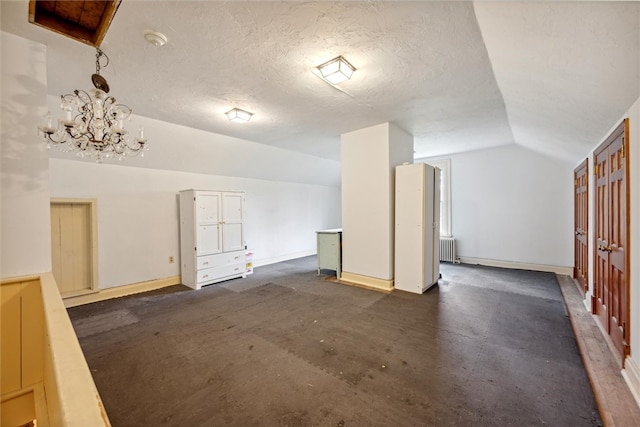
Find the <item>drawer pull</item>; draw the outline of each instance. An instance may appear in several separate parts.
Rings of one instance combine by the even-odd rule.
[[[240,259],[240,256],[235,256],[234,259]]]
[[[204,262],[203,265],[207,265],[210,263],[208,262]]]
[[[207,275],[204,275],[203,278],[204,279],[209,277],[208,273]]]

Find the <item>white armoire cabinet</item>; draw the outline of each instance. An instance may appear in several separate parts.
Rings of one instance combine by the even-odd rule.
[[[199,290],[202,286],[238,277],[246,277],[246,265],[244,227],[244,192],[225,191],[185,190],[179,192],[180,216],[181,273],[182,284]]]
[[[440,194],[440,170],[424,163],[400,165],[396,167],[395,198],[395,232],[394,285],[395,289],[417,293],[422,293],[431,286],[437,283],[439,276],[439,242]]]

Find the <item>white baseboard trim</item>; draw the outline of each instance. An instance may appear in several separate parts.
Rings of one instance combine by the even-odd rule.
[[[630,357],[632,356],[627,356],[625,363],[625,367],[622,371],[622,375],[626,382],[635,400],[640,408],[640,368],[636,362]]]
[[[382,279],[343,271],[337,282],[349,285],[356,286],[383,292],[390,293],[394,288],[394,279]]]
[[[316,250],[307,250],[309,251],[304,251],[285,255],[276,257],[261,259],[253,261],[254,267],[258,267],[276,263],[290,260],[304,257],[314,255],[316,255]]]
[[[158,289],[169,286],[180,284],[181,280],[180,276],[171,276],[162,279],[158,279],[110,288],[100,289],[98,292],[70,297],[63,300],[65,307],[68,308],[109,299],[125,296],[148,291]]]
[[[591,313],[592,309],[591,304],[592,296],[591,291],[588,291],[585,295],[583,302],[584,305],[587,310],[587,312]]]
[[[573,267],[569,267],[548,265],[523,263],[518,262],[497,260],[468,257],[459,257],[460,262],[466,264],[475,264],[502,268],[530,270],[536,271],[549,272],[559,274],[572,276],[573,272]]]

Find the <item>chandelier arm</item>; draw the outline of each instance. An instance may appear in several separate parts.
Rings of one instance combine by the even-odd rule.
[[[110,96],[104,100],[103,109],[104,113],[103,116],[103,120],[105,120],[107,127],[112,128],[117,124],[118,118],[118,111],[114,110],[119,106],[116,102],[115,98]]]
[[[67,143],[67,139],[64,137],[64,133],[56,132],[50,131],[52,132],[45,132],[45,138],[56,145]],[[60,138],[61,139],[57,139],[54,137],[57,133]]]
[[[89,93],[85,91],[80,89],[77,89],[73,91],[78,100],[85,104],[91,104],[93,103],[93,99]],[[70,95],[65,95],[68,96]]]
[[[79,140],[83,138],[84,134],[79,131],[76,127],[69,126],[65,126],[65,131],[67,135],[72,139],[70,140]]]
[[[83,106],[86,107],[80,115],[84,126],[84,130],[82,131],[78,130],[80,134],[88,139],[88,142],[95,146],[96,142],[98,142],[96,136],[96,118],[94,112],[93,106],[89,107],[88,105]]]

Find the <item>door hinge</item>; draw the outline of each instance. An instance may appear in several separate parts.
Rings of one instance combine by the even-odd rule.
[[[599,166],[597,163],[594,167],[594,174],[597,176],[599,172]]]
[[[625,156],[625,146],[624,141],[623,139],[623,143],[621,147],[621,157],[624,158]]]
[[[622,335],[624,339],[626,336],[626,322],[622,322]]]
[[[578,180],[576,179],[574,179],[574,186],[576,186],[577,188],[578,184]]]

